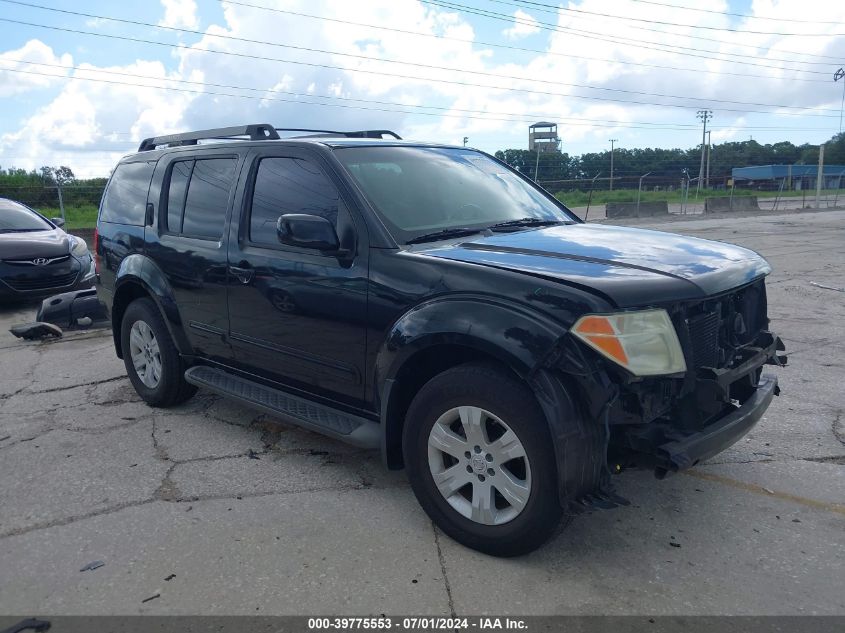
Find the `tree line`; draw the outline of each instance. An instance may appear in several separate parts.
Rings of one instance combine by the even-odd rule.
[[[69,166],[45,167],[29,171],[18,168],[0,168],[0,197],[11,198],[37,208],[58,206],[57,187],[61,187],[65,206],[98,206],[107,178],[78,179]],[[506,149],[495,152],[495,156],[553,191],[585,190],[590,188],[591,180],[598,175],[602,180],[596,189],[607,189],[610,172],[610,150],[573,156],[567,153],[541,153],[539,157],[532,150]],[[701,150],[699,146],[688,149],[641,148],[637,149],[616,148],[614,152],[614,188],[637,188],[640,175],[650,172],[649,183],[680,184],[685,169],[693,179],[699,173]],[[710,154],[710,184],[723,186],[734,167],[774,164],[818,164],[819,146],[807,144],[797,145],[787,141],[764,145],[750,140],[713,144]],[[838,133],[825,144],[825,164],[845,164],[845,133]]]
[[[610,150],[573,156],[566,153],[542,153],[538,156],[533,150],[508,149],[495,152],[495,156],[529,177],[537,180],[553,191],[589,188],[591,180],[598,175],[602,180],[595,188],[606,188],[610,173]],[[619,148],[614,149],[614,188],[637,188],[639,177],[650,172],[650,182],[680,183],[686,169],[692,179],[698,176],[701,158],[701,145],[688,149],[637,148],[633,149]],[[735,167],[776,164],[818,164],[819,146],[807,144],[797,145],[787,141],[770,144],[761,144],[753,140],[712,144],[710,154],[710,185],[724,185]],[[825,164],[845,164],[845,133],[838,133],[825,144]]]
[[[75,175],[69,166],[52,167],[43,165],[40,169],[28,171],[20,168],[0,168],[0,197],[10,198],[35,208],[59,207],[57,187],[61,187],[64,204],[68,207],[98,205],[108,178],[78,179]]]

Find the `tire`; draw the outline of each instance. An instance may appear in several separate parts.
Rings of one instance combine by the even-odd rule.
[[[154,302],[148,298],[141,298],[132,302],[125,311],[121,324],[121,342],[124,363],[131,382],[139,396],[149,405],[155,407],[167,407],[182,403],[193,396],[198,388],[184,380],[184,373],[186,368],[158,309]],[[133,358],[133,351],[142,353],[140,360],[137,353]]]
[[[426,383],[413,400],[407,414],[403,434],[403,454],[411,486],[422,508],[442,531],[465,546],[491,555],[508,557],[525,554],[541,546],[557,530],[562,515],[557,486],[557,469],[548,424],[533,395],[525,385],[494,366],[471,363],[445,371]]]

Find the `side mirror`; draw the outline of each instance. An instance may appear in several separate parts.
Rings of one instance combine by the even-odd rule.
[[[286,214],[279,217],[277,224],[277,236],[280,243],[287,245],[317,250],[325,252],[336,252],[339,248],[339,240],[333,225],[325,218],[320,216],[305,214]]]
[[[55,218],[50,218],[51,222],[59,228],[63,228],[65,224],[65,220],[61,218],[57,217]]]

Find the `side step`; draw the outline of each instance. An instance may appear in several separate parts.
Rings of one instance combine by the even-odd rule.
[[[381,426],[376,422],[323,405],[215,368],[204,366],[194,366],[185,371],[185,379],[190,383],[241,402],[246,405],[283,418],[297,425],[362,448],[380,448]]]

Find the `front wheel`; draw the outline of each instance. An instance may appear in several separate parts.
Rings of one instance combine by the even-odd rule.
[[[408,410],[403,438],[404,458],[413,490],[425,511],[445,533],[468,547],[497,556],[514,556],[532,551],[545,542],[558,526],[562,512],[557,494],[557,471],[547,423],[532,394],[523,384],[497,368],[478,364],[467,364],[449,370],[433,378],[419,392]]]
[[[132,302],[125,311],[121,325],[121,343],[126,370],[132,384],[139,396],[151,406],[166,407],[181,403],[193,396],[197,388],[184,380],[185,367],[161,315],[153,301],[143,297]]]

